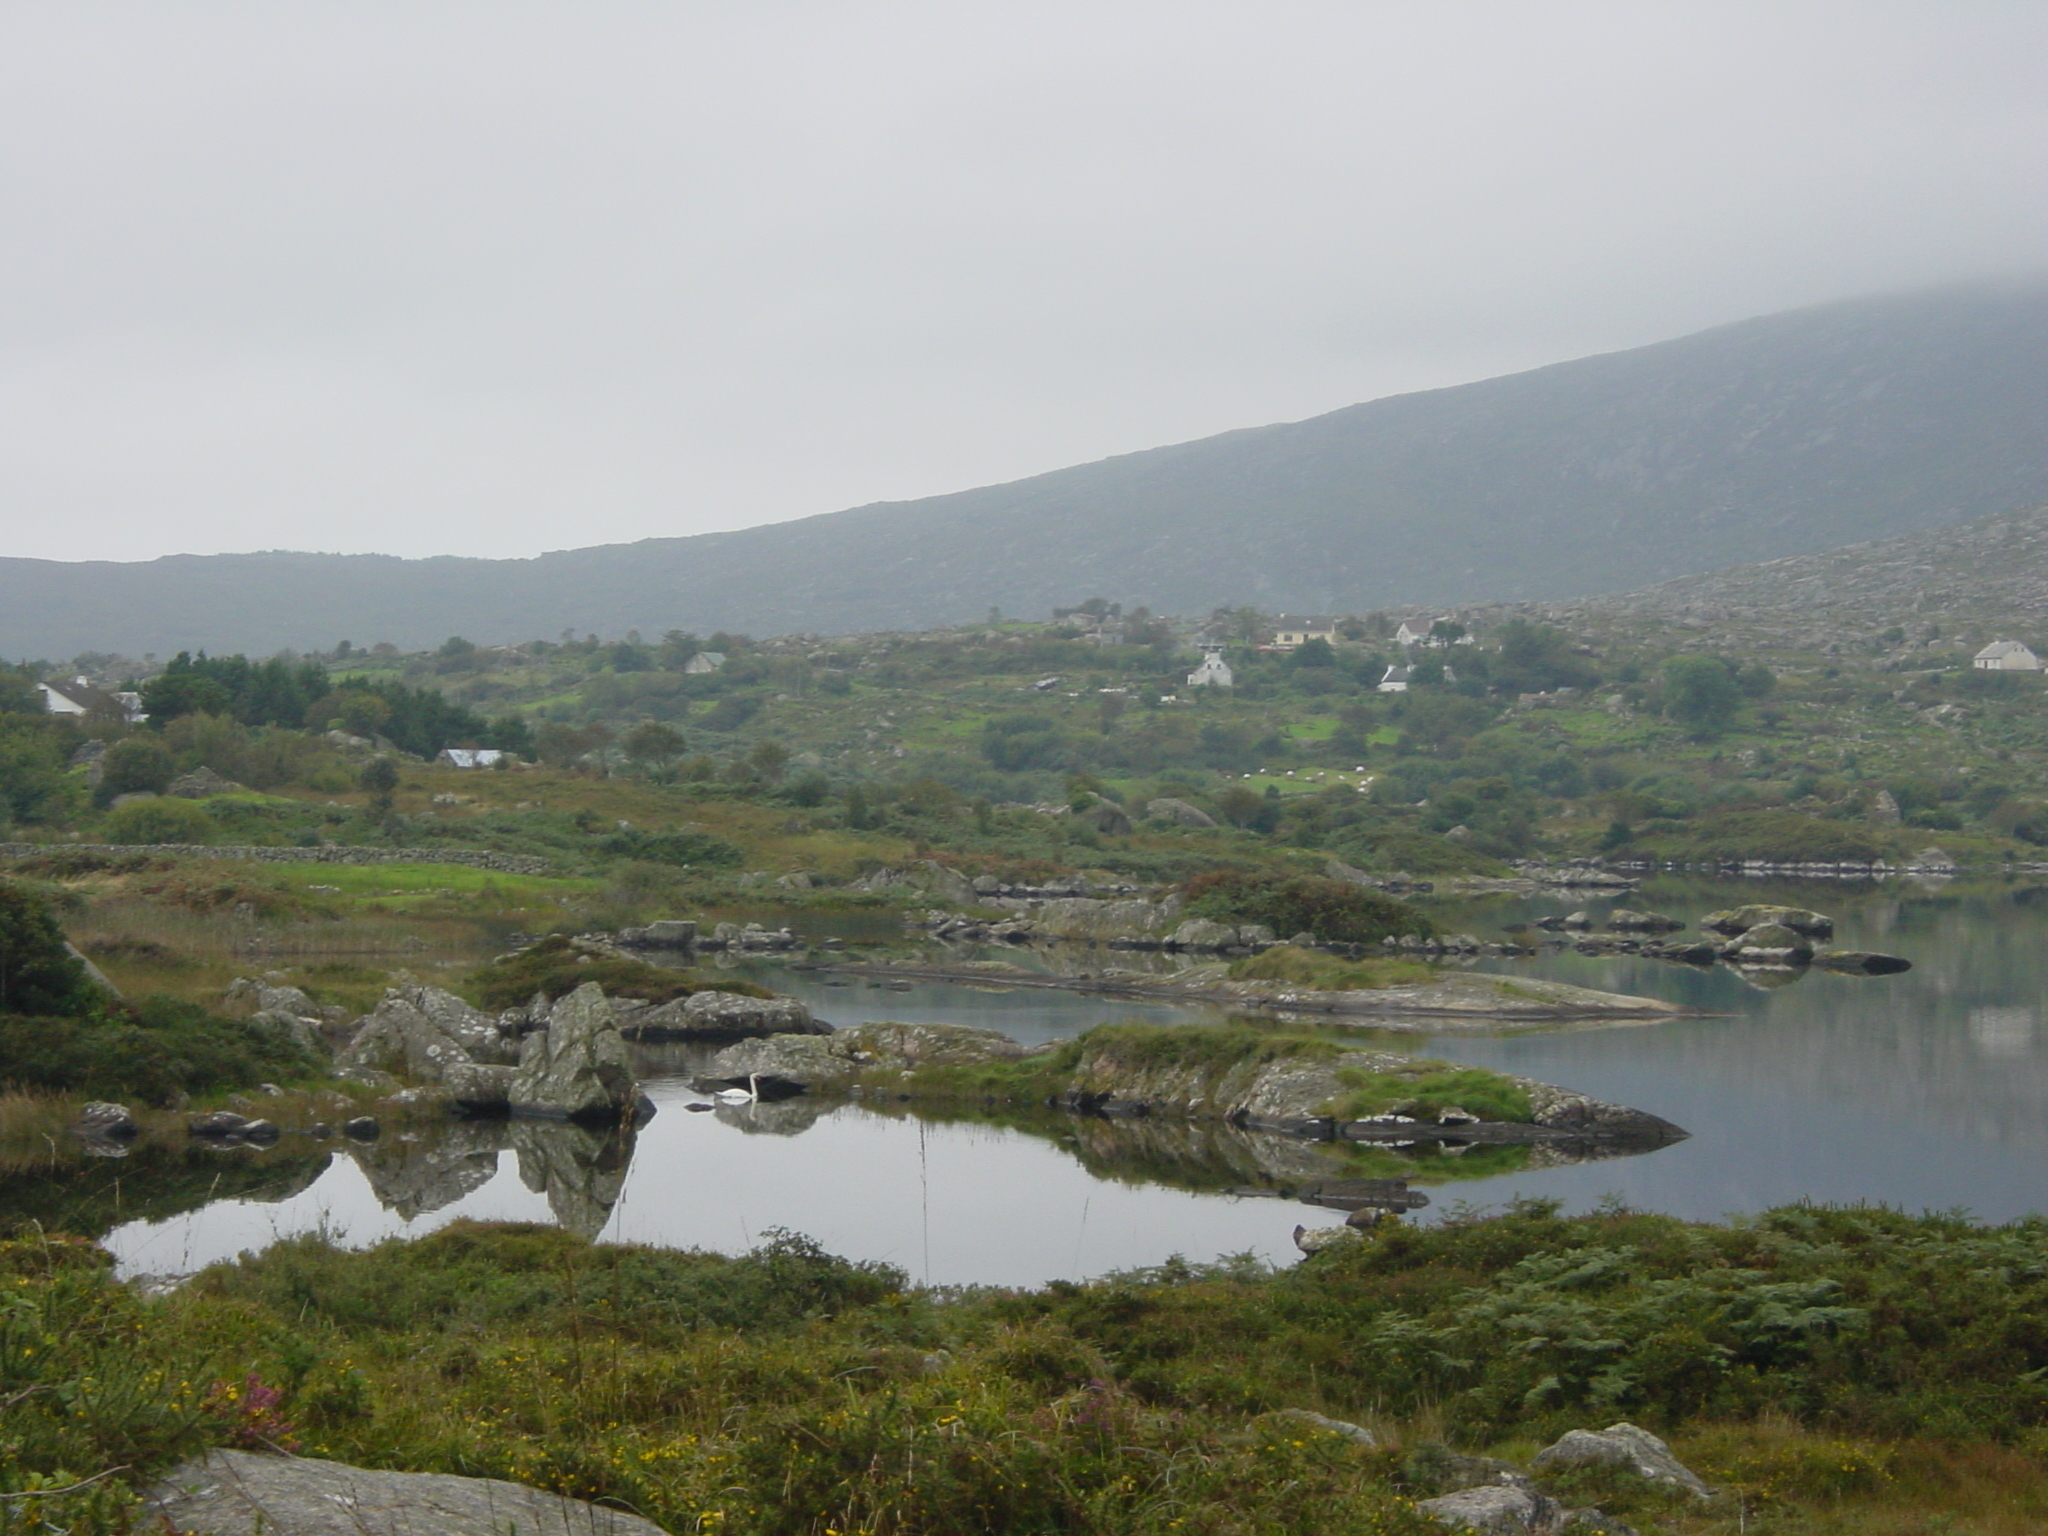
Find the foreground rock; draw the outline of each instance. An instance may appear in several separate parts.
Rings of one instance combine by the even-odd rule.
[[[448,1475],[370,1470],[322,1460],[216,1450],[179,1466],[150,1488],[145,1495],[151,1514],[167,1529],[216,1536],[367,1536],[663,1536],[660,1528],[640,1517],[508,1482]]]
[[[1680,1488],[1703,1500],[1712,1497],[1710,1488],[1695,1474],[1681,1463],[1659,1437],[1623,1421],[1602,1431],[1572,1430],[1536,1456],[1532,1465],[1537,1467],[1590,1464],[1618,1466],[1650,1482]]]
[[[547,1030],[530,1033],[524,1039],[517,1068],[511,1075],[505,1100],[513,1113],[594,1123],[632,1117],[637,1103],[637,1080],[611,1004],[597,983],[586,983],[553,1005]]]

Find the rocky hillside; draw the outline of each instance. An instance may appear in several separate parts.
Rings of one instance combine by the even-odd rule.
[[[923,627],[981,617],[991,605],[1027,617],[1095,593],[1182,614],[1229,602],[1305,611],[1568,598],[1933,528],[2048,500],[2048,284],[1973,288],[1828,305],[1460,387],[1383,399],[1303,422],[1255,428],[921,501],[877,505],[745,531],[576,550],[512,561],[261,554],[124,563],[0,561],[0,654],[66,656],[86,648],[165,653],[185,646],[254,651],[386,640],[419,647],[458,632],[475,641],[508,641],[578,631],[850,632]],[[318,540],[281,520],[279,543]]]
[[[1820,652],[1848,643],[1895,652],[1974,646],[1992,638],[2016,638],[2040,647],[2048,641],[2048,504],[1915,534],[1680,578],[1632,592],[1520,610],[1584,633],[1616,621],[1634,621],[1712,635],[1736,648]]]

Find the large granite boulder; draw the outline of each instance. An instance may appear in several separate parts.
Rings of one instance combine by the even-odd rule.
[[[1415,1510],[1455,1530],[1497,1533],[1501,1536],[1548,1536],[1562,1529],[1563,1506],[1533,1489],[1517,1486],[1487,1485],[1460,1490],[1416,1503]]]
[[[1762,925],[1782,926],[1808,939],[1825,939],[1833,936],[1834,918],[1808,909],[1766,904],[1751,904],[1707,914],[1698,924],[1702,930],[1732,937]]]
[[[547,1029],[526,1035],[506,1096],[512,1113],[580,1121],[613,1121],[633,1115],[638,1098],[636,1078],[611,1005],[598,984],[587,982],[554,1004]]]
[[[1659,913],[1616,908],[1609,914],[1608,925],[1610,930],[1618,932],[1673,932],[1685,927],[1681,921]]]
[[[736,1039],[783,1034],[830,1034],[831,1026],[815,1019],[805,1004],[788,997],[759,998],[713,990],[642,1009],[634,1009],[624,1002],[617,1004],[622,1031],[628,1039],[655,1041],[695,1039]]]
[[[1161,797],[1148,801],[1144,810],[1149,817],[1163,819],[1182,826],[1198,828],[1214,828],[1217,824],[1210,815],[1184,800],[1172,797]]]
[[[500,1033],[496,1016],[479,1012],[454,994],[428,986],[410,984],[391,988],[370,1015],[365,1017],[348,1046],[336,1057],[337,1067],[386,1073],[424,1083],[443,1083],[451,1071],[479,1062],[511,1064],[517,1046]]]
[[[664,1536],[660,1528],[638,1516],[508,1482],[450,1475],[369,1470],[330,1461],[217,1449],[178,1466],[144,1493],[152,1519],[168,1530],[201,1532],[209,1536],[277,1536],[522,1536]]]
[[[1533,1458],[1533,1467],[1593,1464],[1617,1466],[1651,1482],[1680,1488],[1702,1499],[1711,1497],[1711,1489],[1694,1473],[1677,1460],[1666,1443],[1653,1434],[1627,1422],[1619,1422],[1602,1431],[1572,1430]]]
[[[286,1035],[303,1048],[324,1055],[328,1049],[327,1028],[347,1018],[346,1010],[318,1005],[297,987],[274,985],[261,980],[243,977],[232,982],[223,994],[226,1004],[248,1008],[250,1022]]]

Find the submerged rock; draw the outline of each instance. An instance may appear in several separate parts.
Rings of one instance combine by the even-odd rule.
[[[1860,975],[1884,975],[1900,973],[1912,969],[1912,962],[1904,958],[1879,952],[1825,949],[1815,953],[1811,961],[1816,967],[1845,974]]]

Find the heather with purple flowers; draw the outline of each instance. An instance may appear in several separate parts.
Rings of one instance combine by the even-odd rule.
[[[297,1429],[283,1411],[283,1391],[263,1382],[258,1374],[251,1372],[239,1383],[215,1381],[201,1404],[204,1413],[229,1433],[231,1446],[294,1451],[298,1448]]]

